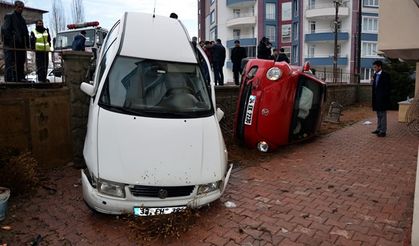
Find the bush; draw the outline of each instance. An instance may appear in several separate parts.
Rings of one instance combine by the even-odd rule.
[[[412,75],[415,71],[415,67],[405,62],[402,62],[397,59],[387,59],[387,63],[383,63],[383,70],[390,73],[392,85],[391,86],[391,94],[390,98],[391,104],[391,109],[398,109],[398,102],[403,101],[408,97],[412,98],[414,95],[415,84],[415,80]]]

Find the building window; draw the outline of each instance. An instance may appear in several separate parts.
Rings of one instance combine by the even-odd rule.
[[[363,81],[368,81],[368,83],[371,79],[374,73],[373,69],[371,68],[361,68],[361,78],[359,78]]]
[[[282,43],[286,43],[291,42],[291,24],[285,24],[287,25],[282,25],[281,39]]]
[[[292,45],[292,62],[293,64],[297,64],[298,62],[298,46],[294,45],[293,47]]]
[[[309,45],[308,48],[308,58],[313,58],[315,55],[315,45]]]
[[[310,21],[309,23],[310,29],[310,33],[316,33],[316,22],[314,21]]]
[[[265,13],[266,17],[265,15],[266,20],[275,20],[276,18],[276,3],[266,3],[265,7],[266,9],[265,8]]]
[[[215,23],[215,10],[213,10],[212,12],[211,10],[210,17],[210,22],[211,24]]]
[[[362,26],[362,32],[367,33],[378,33],[378,17],[373,17],[367,16],[369,17],[363,17]]]
[[[209,40],[213,40],[212,41],[216,40],[217,34],[217,30],[218,29],[214,28],[210,30],[209,39]]]
[[[281,48],[285,49],[284,50],[285,55],[286,54],[288,58],[291,57],[291,47],[290,46],[286,46]]]
[[[316,6],[316,0],[309,0],[309,9],[314,9]]]
[[[364,57],[377,57],[377,42],[362,42],[361,52],[361,56]]]
[[[235,18],[239,18],[240,16],[240,9],[233,9],[233,17]]]
[[[240,39],[240,29],[233,29],[233,39]]]
[[[298,0],[293,0],[293,12],[295,17],[297,17],[299,15],[298,12],[299,8],[298,4]]]
[[[215,1],[216,0],[211,0],[210,2],[211,6]]]
[[[379,7],[379,0],[363,0],[363,5],[366,7]]]
[[[298,41],[299,36],[299,32],[298,23],[293,23],[292,33],[293,39],[294,41]]]
[[[265,30],[265,35],[269,40],[272,44],[272,42],[276,42],[276,26],[271,25],[267,25]]]
[[[291,9],[292,11],[291,7],[292,8],[291,4],[293,3],[289,2],[284,2],[286,3],[282,3],[282,21],[284,21],[291,20],[292,18]]]

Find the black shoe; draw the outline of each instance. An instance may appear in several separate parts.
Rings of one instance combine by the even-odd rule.
[[[379,134],[381,132],[379,130],[375,130],[375,131],[370,132],[373,134]]]
[[[386,135],[386,133],[384,132],[380,132],[376,135],[379,137],[385,137]]]

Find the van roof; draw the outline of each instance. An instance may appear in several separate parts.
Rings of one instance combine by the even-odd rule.
[[[137,57],[148,59],[189,63],[197,63],[194,52],[190,43],[189,37],[183,25],[179,20],[162,16],[153,16],[152,14],[142,13],[126,12],[124,16],[124,30],[121,42],[122,44],[120,54],[124,56]]]

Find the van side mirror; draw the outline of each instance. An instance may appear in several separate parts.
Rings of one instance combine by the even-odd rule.
[[[92,97],[95,95],[95,90],[94,85],[84,82],[82,82],[80,86],[81,91],[82,91],[86,94]]]
[[[217,108],[216,112],[216,116],[219,122],[221,121],[224,115],[224,112],[219,108]]]

